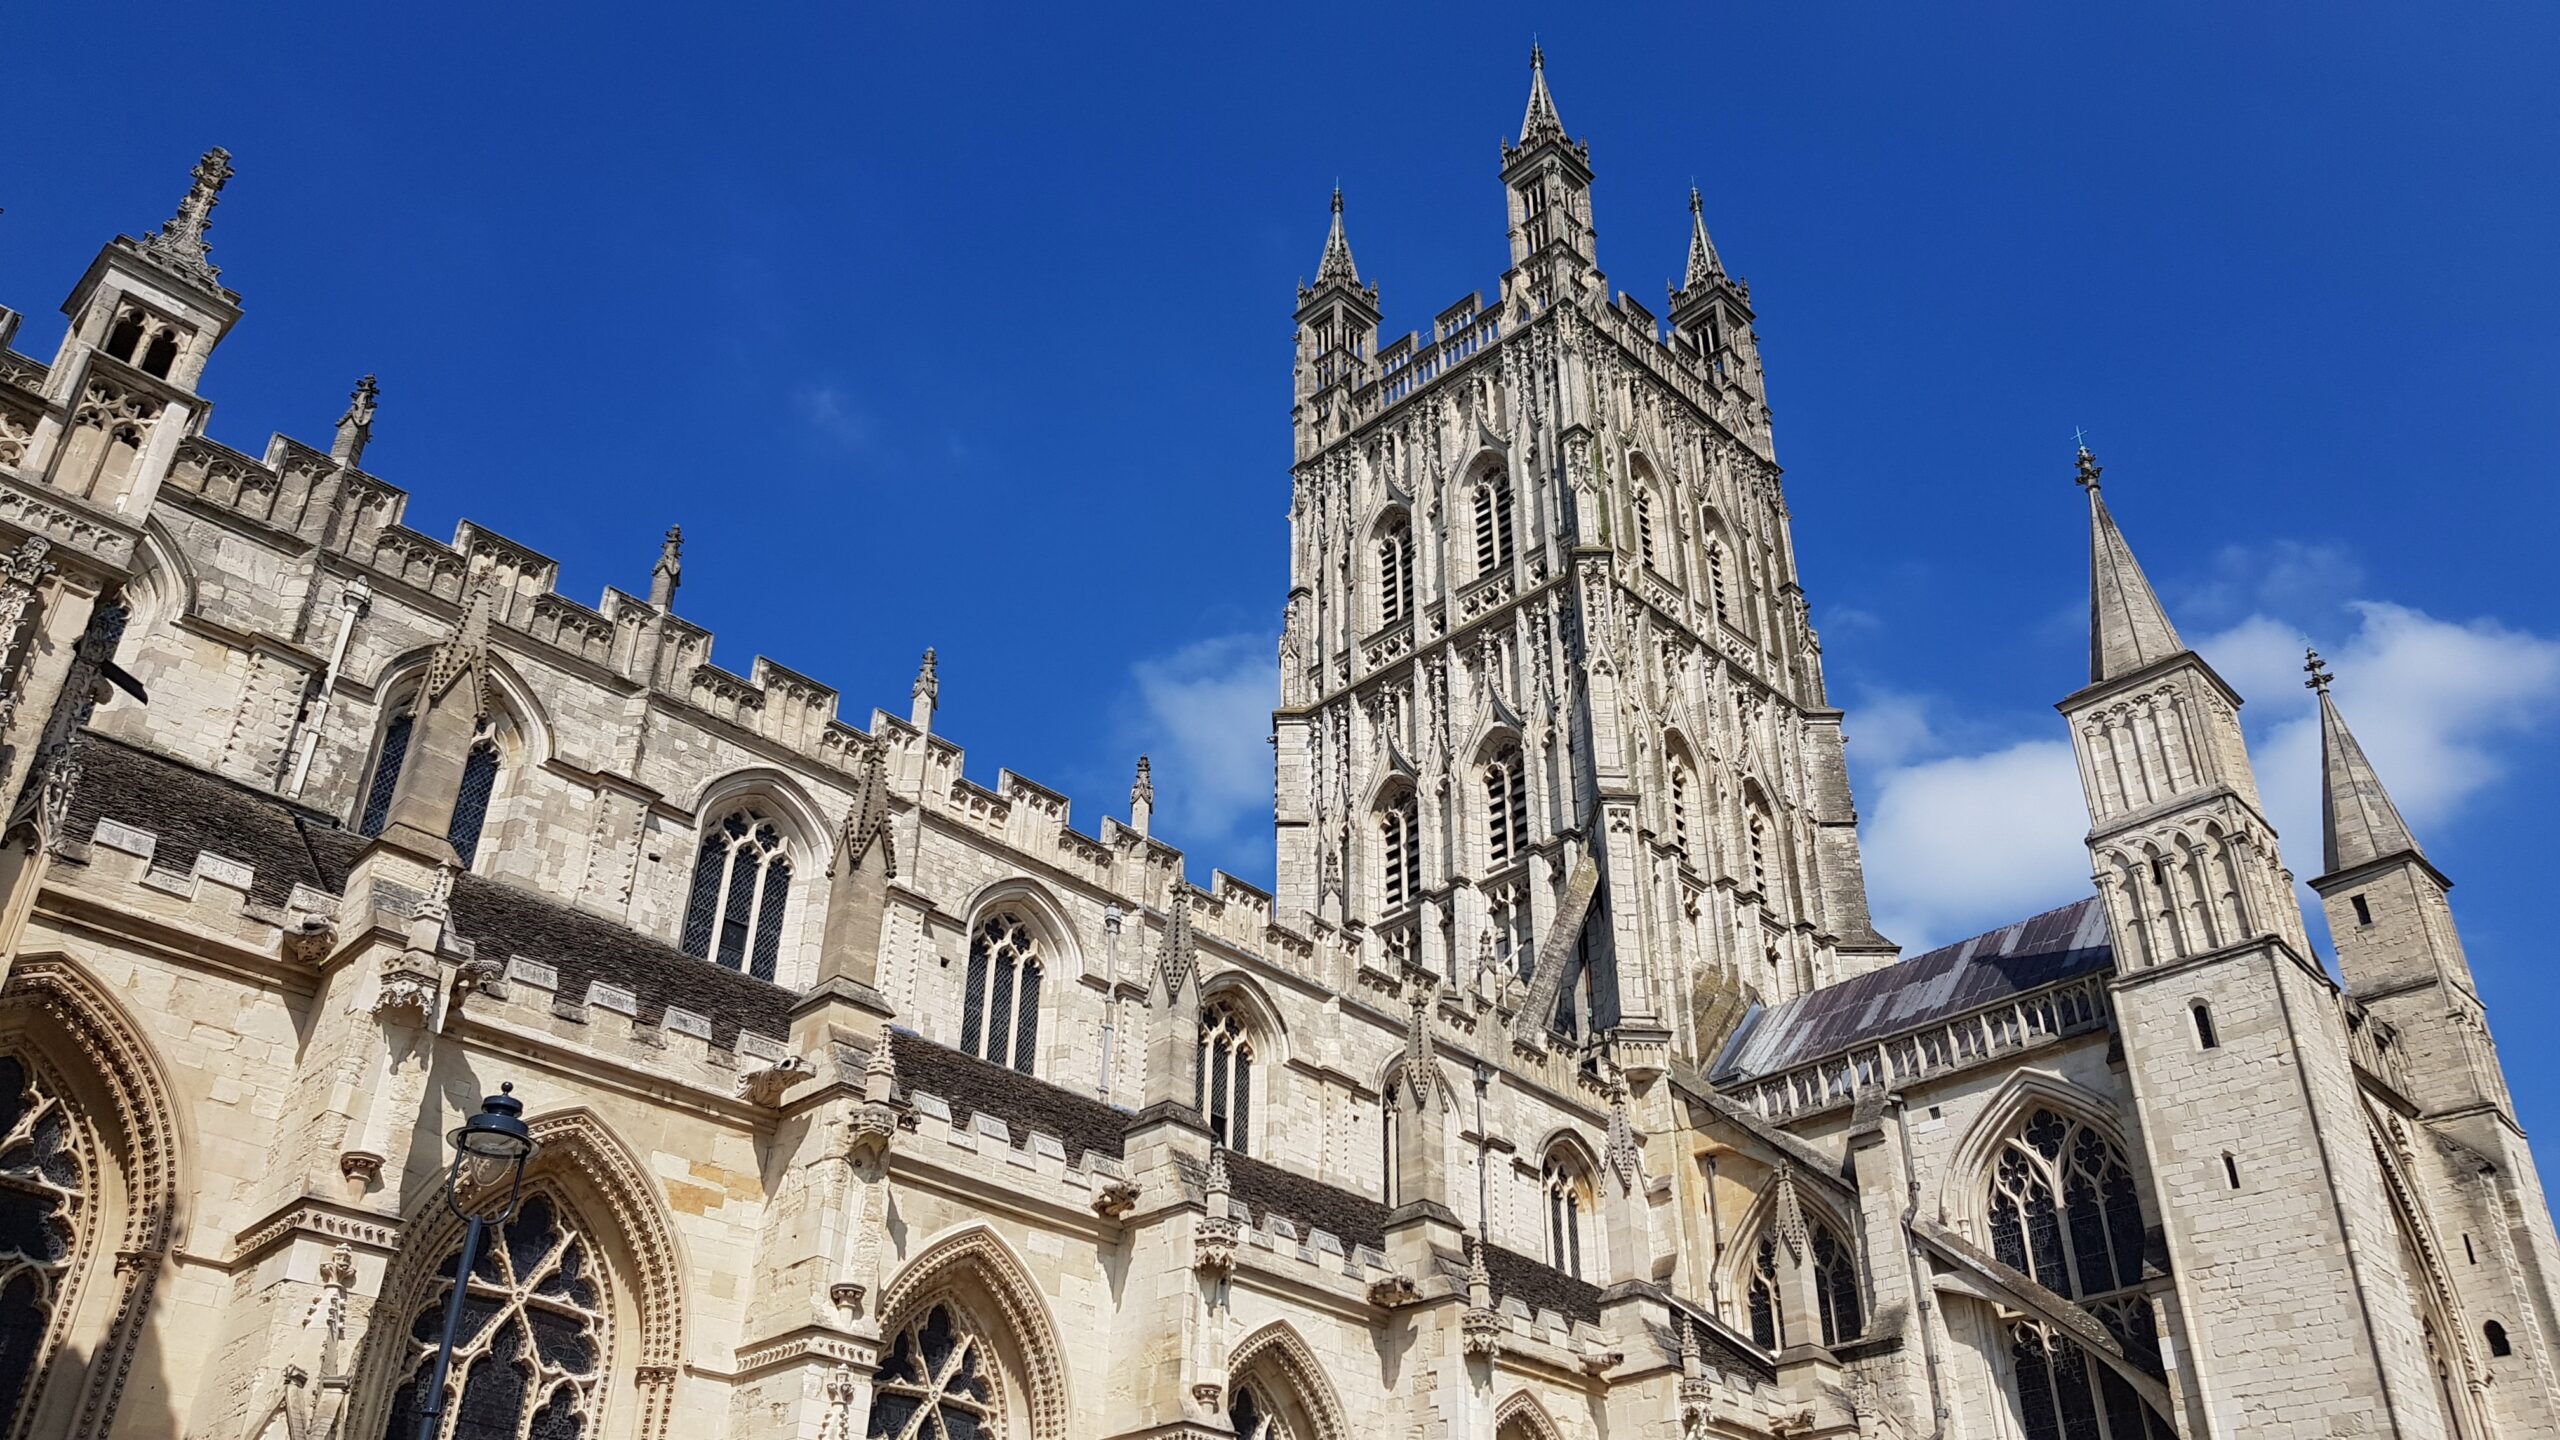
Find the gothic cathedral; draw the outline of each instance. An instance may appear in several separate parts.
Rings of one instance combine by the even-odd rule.
[[[211,438],[200,384],[241,309],[208,247],[231,157],[208,151],[172,220],[98,252],[50,362],[11,349],[21,315],[0,308],[0,1439],[387,1440],[1666,1440],[2540,1436],[2560,1430],[2560,1249],[2446,896],[2313,664],[2326,799],[2318,879],[2336,973],[2314,951],[2222,677],[2183,643],[2079,455],[2091,539],[2090,676],[2062,701],[2090,813],[2091,892],[1962,943],[1907,958],[1871,925],[1842,741],[1796,561],[1748,287],[1717,252],[1694,190],[1686,267],[1659,319],[1599,270],[1589,146],[1568,134],[1537,56],[1523,125],[1499,157],[1511,259],[1497,286],[1385,345],[1336,197],[1313,283],[1297,293],[1289,575],[1277,668],[1274,890],[1206,870],[1150,833],[1154,783],[1141,759],[1126,813],[1075,828],[1065,796],[1008,771],[982,786],[937,726],[933,651],[902,710],[847,718],[836,690],[760,656],[741,675],[679,611],[682,536],[671,530],[644,590],[571,601],[541,551],[465,522],[448,542],[405,527],[406,493],[365,469],[379,395],[359,383],[325,448],[277,435],[256,455]],[[450,1170],[448,1139],[484,1105],[530,1129],[521,1172]],[[467,1267],[462,1207],[497,1214]]]

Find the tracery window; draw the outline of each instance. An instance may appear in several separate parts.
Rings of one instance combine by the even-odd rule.
[[[1992,1165],[1988,1210],[1994,1255],[2066,1297],[2077,1299],[2113,1333],[2134,1365],[2156,1376],[2162,1370],[2152,1309],[2140,1290],[2144,1230],[2132,1171],[2118,1147],[2094,1127],[2052,1109],[2039,1108],[2002,1144]],[[2030,1440],[2147,1440],[2173,1433],[2120,1374],[2064,1333],[2023,1320],[2010,1326],[2010,1357],[2022,1428]]]
[[[1476,569],[1479,577],[1495,574],[1510,565],[1513,541],[1512,498],[1507,477],[1496,471],[1479,482],[1474,495],[1474,515],[1476,546]]]
[[[998,1369],[984,1339],[951,1304],[936,1302],[900,1330],[875,1378],[867,1435],[872,1440],[1005,1440]]]
[[[792,872],[788,843],[778,823],[751,805],[735,810],[705,831],[697,855],[682,938],[684,951],[771,982],[776,976]]]
[[[1489,859],[1494,866],[1508,863],[1518,855],[1528,839],[1528,800],[1522,751],[1515,742],[1504,745],[1487,764],[1484,771]]]
[[[1579,1279],[1583,1277],[1583,1238],[1586,1219],[1592,1208],[1593,1195],[1586,1170],[1571,1153],[1560,1148],[1550,1153],[1541,1171],[1547,1206],[1546,1227],[1550,1267]]]
[[[1215,1142],[1237,1153],[1247,1153],[1256,1053],[1252,1036],[1237,1005],[1221,999],[1203,1007],[1200,1064],[1195,1104],[1205,1118]]]
[[[446,836],[464,869],[472,868],[496,788],[502,758],[495,722],[482,722],[469,749]],[[377,837],[384,830],[415,729],[414,697],[385,727],[359,826],[361,834]]]
[[[1863,1328],[1863,1313],[1852,1247],[1827,1222],[1808,1214],[1805,1241],[1811,1262],[1822,1345],[1835,1346],[1861,1336]],[[1747,1316],[1754,1341],[1772,1352],[1792,1343],[1786,1335],[1778,1289],[1780,1237],[1773,1226],[1760,1237],[1746,1291]]]
[[[42,1085],[18,1057],[0,1057],[0,1433],[11,1433],[70,1312],[66,1294],[93,1206],[92,1162],[84,1138],[59,1098]]]
[[[1239,1440],[1296,1440],[1294,1432],[1283,1418],[1280,1410],[1255,1382],[1245,1381],[1235,1386],[1227,1408],[1230,1427]]]
[[[448,1440],[593,1440],[611,1336],[602,1276],[591,1246],[567,1210],[547,1192],[535,1190],[501,1231],[485,1237],[466,1284],[463,1313],[439,1433]],[[415,1440],[460,1252],[458,1239],[409,1327],[409,1354],[384,1433],[386,1440]]]
[[[1399,515],[1388,523],[1378,540],[1381,627],[1394,626],[1408,618],[1413,608],[1412,536],[1410,523]]]
[[[1421,886],[1418,804],[1413,792],[1407,791],[1380,810],[1383,909],[1397,910],[1415,901]]]
[[[1026,1074],[1032,1073],[1038,1033],[1040,996],[1044,965],[1038,933],[1015,912],[998,911],[981,920],[973,933],[963,1001],[962,1049],[975,1056]]]

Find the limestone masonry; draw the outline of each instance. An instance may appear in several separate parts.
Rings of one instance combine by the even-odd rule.
[[[1064,797],[1010,771],[982,787],[936,724],[932,651],[902,712],[842,717],[834,689],[759,656],[741,676],[678,611],[682,537],[670,530],[645,592],[569,600],[543,553],[465,522],[448,543],[403,527],[406,494],[364,469],[378,396],[359,384],[325,449],[278,436],[252,456],[205,433],[207,364],[242,312],[207,248],[231,157],[207,152],[171,221],[99,251],[49,362],[11,349],[21,315],[0,313],[0,1439],[407,1440],[417,1432],[463,1227],[445,1205],[446,1133],[510,1081],[539,1142],[516,1214],[471,1268],[442,1434],[458,1440],[1628,1440],[1632,1437],[2526,1437],[2560,1432],[2555,1234],[2445,893],[2334,704],[2317,657],[2327,804],[2316,880],[2343,986],[2313,953],[2224,681],[2178,638],[2080,455],[2091,533],[2091,674],[2061,704],[2082,768],[2094,889],[2052,911],[1911,959],[1871,927],[1841,734],[1797,569],[1748,287],[1723,264],[1693,192],[1690,252],[1660,320],[1596,266],[1590,164],[1534,63],[1524,124],[1500,157],[1512,262],[1497,286],[1386,345],[1336,198],[1313,284],[1298,292],[1290,551],[1275,717],[1276,893],[1201,867],[1149,835],[1154,783],[1140,760],[1127,814],[1076,829]]]

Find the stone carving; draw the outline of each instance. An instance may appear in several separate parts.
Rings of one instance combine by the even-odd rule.
[[[351,392],[348,408],[338,420],[331,458],[344,467],[351,469],[359,467],[370,440],[378,396],[378,387],[375,375],[366,374]]]
[[[1467,1308],[1462,1317],[1461,1326],[1464,1352],[1471,1356],[1491,1357],[1499,1353],[1505,1326],[1501,1313],[1493,1306],[1490,1277],[1484,1258],[1482,1240],[1470,1236],[1468,1244]]]
[[[426,1025],[435,1012],[438,998],[436,979],[400,968],[382,976],[368,1011],[383,1023],[405,1023],[420,1026]]]
[[[228,149],[216,147],[205,152],[192,171],[192,183],[172,219],[142,241],[141,252],[165,268],[210,287],[218,288],[219,270],[210,262],[207,235],[212,210],[219,203],[220,193],[234,173]]]
[[[1205,1213],[1198,1218],[1195,1237],[1194,1267],[1205,1273],[1224,1275],[1232,1271],[1239,1237],[1239,1224],[1229,1212],[1230,1182],[1223,1148],[1213,1148],[1204,1184]]]
[[[877,741],[866,747],[856,774],[853,795],[838,833],[836,847],[827,872],[830,877],[856,872],[875,844],[879,847],[886,878],[896,878],[897,870],[894,839],[888,819],[888,787],[885,769],[885,744]]]
[[[778,1059],[743,1069],[735,1081],[735,1095],[750,1104],[762,1107],[771,1107],[779,1104],[782,1094],[792,1085],[812,1073],[806,1061],[798,1055],[787,1055]]]
[[[1197,961],[1197,950],[1192,928],[1190,890],[1187,885],[1176,885],[1166,931],[1160,946],[1158,968],[1168,1004],[1178,1000],[1191,980]]]
[[[1138,1186],[1124,1179],[1105,1179],[1097,1185],[1090,1205],[1097,1215],[1109,1220],[1123,1219],[1134,1209],[1139,1197]]]

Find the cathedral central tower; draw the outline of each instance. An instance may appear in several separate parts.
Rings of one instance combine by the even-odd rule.
[[[1276,763],[1280,910],[1355,930],[1367,961],[1390,974],[1415,966],[1455,983],[1500,985],[1514,999],[1522,1038],[1602,1032],[1708,1059],[1750,1000],[1779,1000],[1888,962],[1894,950],[1870,925],[1840,738],[1797,573],[1746,284],[1725,271],[1692,192],[1692,243],[1664,325],[1631,296],[1612,297],[1597,260],[1588,144],[1567,137],[1537,55],[1520,138],[1501,149],[1512,263],[1491,306],[1472,294],[1439,314],[1431,331],[1378,346],[1379,301],[1354,264],[1338,195],[1314,284],[1299,292],[1290,592],[1284,614]]]

